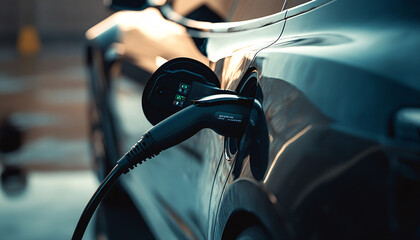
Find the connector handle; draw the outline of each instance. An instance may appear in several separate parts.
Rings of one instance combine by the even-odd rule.
[[[248,122],[250,112],[252,108],[253,100],[239,97],[234,95],[226,94],[220,94],[218,95],[213,95],[211,99],[202,99],[196,102],[192,105],[164,120],[149,130],[149,134],[153,139],[160,150],[164,150],[182,142],[189,138],[204,128],[209,128],[221,135],[228,137],[238,137],[242,135]]]

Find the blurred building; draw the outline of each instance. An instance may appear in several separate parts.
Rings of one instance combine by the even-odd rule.
[[[37,30],[42,41],[64,41],[81,39],[85,31],[99,21],[109,15],[109,11],[103,7],[102,0],[74,0],[70,1],[64,0],[0,0],[0,44],[16,42],[18,33],[23,24],[32,23]]]

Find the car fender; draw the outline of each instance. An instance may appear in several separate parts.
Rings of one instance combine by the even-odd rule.
[[[229,186],[220,204],[217,218],[216,219],[214,234],[212,239],[222,239],[222,236],[228,233],[225,231],[240,231],[245,229],[225,229],[225,226],[229,223],[240,228],[248,227],[241,225],[244,221],[237,220],[234,216],[239,213],[244,212],[253,216],[265,227],[273,239],[289,239],[293,238],[293,230],[284,217],[284,216],[275,196],[269,192],[260,184],[252,180],[243,178],[235,181]],[[235,223],[231,223],[231,221],[236,221]]]

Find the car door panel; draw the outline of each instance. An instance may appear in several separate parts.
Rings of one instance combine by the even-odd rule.
[[[264,98],[263,103],[270,141],[269,162],[264,178],[260,180],[254,177],[249,157],[243,161],[238,175],[230,174],[223,195],[222,206],[225,200],[249,210],[261,219],[265,219],[261,212],[255,211],[238,199],[247,192],[240,193],[238,185],[245,180],[251,180],[266,192],[261,194],[280,210],[280,216],[284,216],[284,222],[280,226],[291,226],[291,234],[303,239],[315,237],[328,238],[338,238],[344,236],[360,236],[373,237],[380,232],[384,237],[392,234],[387,225],[393,216],[388,204],[391,188],[388,184],[391,178],[393,157],[389,157],[389,144],[393,136],[389,129],[395,112],[403,106],[420,106],[418,81],[413,81],[417,67],[412,62],[402,65],[396,62],[408,54],[413,59],[413,49],[420,49],[420,45],[402,37],[407,33],[411,36],[417,36],[418,22],[407,24],[406,19],[399,21],[399,9],[403,9],[399,2],[390,7],[378,6],[381,12],[373,22],[370,17],[378,11],[373,4],[361,9],[361,4],[344,0],[330,2],[315,8],[308,4],[302,5],[302,13],[298,7],[288,11],[284,30],[278,41],[258,52],[251,66],[259,73],[258,82]],[[225,225],[231,213],[221,208],[215,234],[220,237],[222,230],[217,228]],[[391,14],[395,14],[392,26],[387,25]],[[365,11],[355,19],[353,15],[355,11]],[[395,45],[395,39],[399,39],[398,48],[389,47]],[[405,149],[411,149],[408,143]]]

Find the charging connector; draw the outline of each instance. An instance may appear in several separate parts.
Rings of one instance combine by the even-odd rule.
[[[193,104],[165,119],[145,133],[139,141],[119,160],[114,168],[108,175],[98,188],[86,206],[79,220],[72,238],[74,240],[82,239],[83,235],[92,216],[100,202],[112,186],[118,179],[120,175],[127,173],[139,164],[148,159],[152,158],[157,155],[162,151],[178,144],[186,140],[202,129],[209,128],[221,135],[228,137],[239,137],[243,134],[248,122],[251,110],[254,103],[254,99],[237,96],[232,94],[217,94],[194,101]]]

